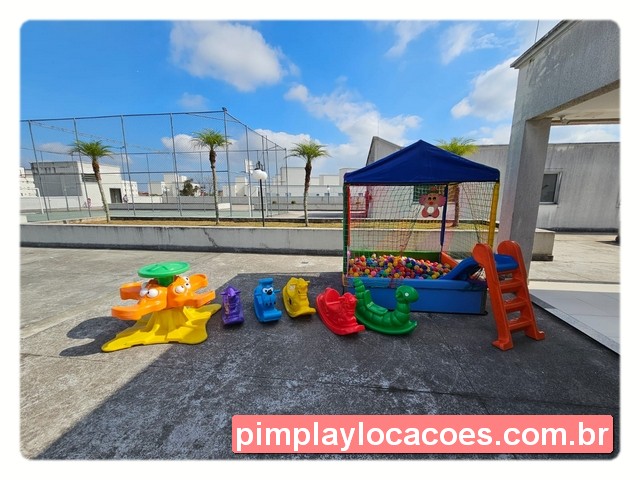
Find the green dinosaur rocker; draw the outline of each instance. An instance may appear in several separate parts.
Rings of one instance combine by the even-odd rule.
[[[403,285],[397,288],[395,294],[396,302],[396,309],[392,311],[376,304],[372,301],[370,292],[359,278],[354,278],[353,283],[355,290],[355,295],[357,302],[355,313],[356,319],[363,324],[369,329],[377,331],[381,333],[395,335],[406,334],[414,330],[418,323],[410,319],[410,304],[418,300],[419,296],[417,291],[413,287]]]

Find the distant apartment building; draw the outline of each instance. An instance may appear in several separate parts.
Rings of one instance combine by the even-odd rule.
[[[67,200],[71,198],[83,205],[101,206],[102,202],[97,180],[90,163],[77,161],[42,161],[31,163],[31,171],[20,168],[20,187],[21,197],[36,197],[63,198]],[[120,167],[105,164],[100,166],[100,172],[103,189],[108,203],[121,203],[125,200],[139,196],[137,182],[123,179]]]
[[[304,193],[305,167],[284,167],[279,168],[279,173],[263,182],[263,188],[268,189],[270,197],[302,197]],[[321,174],[314,176],[313,169],[309,184],[309,197],[332,197],[341,196],[344,174],[350,171],[356,170],[356,168],[340,168],[338,174]],[[252,196],[258,195],[259,183],[252,175],[236,176],[233,183],[229,187],[224,186],[222,190],[222,196],[249,196],[250,191]]]
[[[163,174],[163,180],[159,181],[152,181],[148,183],[149,190],[148,194],[154,196],[177,197],[185,187],[185,183],[189,181],[194,189],[198,192],[204,193],[202,185],[196,182],[191,178],[184,175],[176,175],[173,173]],[[211,192],[205,192],[208,194]]]
[[[38,188],[35,185],[32,172],[29,170],[27,170],[23,167],[19,167],[19,189],[21,197],[35,197],[40,196]]]

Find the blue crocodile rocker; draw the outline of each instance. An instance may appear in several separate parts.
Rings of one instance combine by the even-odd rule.
[[[264,278],[257,281],[259,282],[258,286],[254,289],[254,310],[259,322],[264,323],[277,321],[282,317],[282,312],[276,308],[277,294],[281,290],[276,290],[273,286],[273,282],[272,278]]]

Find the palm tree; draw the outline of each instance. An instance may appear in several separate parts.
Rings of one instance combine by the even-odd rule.
[[[212,173],[212,184],[214,205],[216,220],[216,225],[220,224],[219,216],[218,197],[217,187],[216,164],[217,153],[216,153],[215,149],[229,144],[229,142],[223,133],[210,129],[204,129],[193,134],[192,143],[196,146],[202,148],[207,148],[209,151],[209,160]]]
[[[72,147],[69,153],[77,153],[91,158],[92,168],[97,181],[100,194],[107,223],[110,223],[110,215],[108,203],[106,199],[101,179],[99,159],[106,156],[111,157],[114,153],[109,149],[113,147],[103,145],[100,141],[85,142],[78,140],[70,146]]]
[[[296,143],[288,157],[294,156],[305,159],[305,178],[304,189],[303,206],[304,210],[305,226],[309,226],[307,204],[308,206],[308,193],[310,182],[312,167],[312,161],[317,158],[326,156],[330,156],[325,149],[325,145],[318,144],[311,140],[311,141],[300,143]]]
[[[438,147],[442,149],[462,157],[473,154],[477,151],[478,147],[475,143],[475,140],[462,137],[452,137],[452,139],[448,141],[442,140],[438,140]],[[457,226],[459,222],[459,212],[460,208],[459,195],[459,189],[457,184],[452,186],[449,196],[453,201],[455,205],[453,227]]]
[[[463,157],[466,155],[471,155],[477,151],[478,147],[475,143],[475,140],[462,137],[452,137],[452,139],[448,141],[442,140],[438,140],[438,147],[442,149]]]

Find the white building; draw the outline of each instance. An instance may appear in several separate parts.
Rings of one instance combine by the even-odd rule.
[[[193,187],[201,191],[201,185],[193,181],[193,179],[183,175],[176,175],[172,173],[163,174],[163,181],[153,181],[149,183],[149,195],[163,196],[168,197],[177,197],[184,186],[185,182],[190,180]]]
[[[321,174],[317,176],[311,176],[309,184],[309,196],[338,196],[342,195],[342,188],[344,176],[348,172],[356,170],[356,168],[341,168],[338,174]],[[279,185],[282,192],[288,192],[288,196],[299,197],[303,196],[304,191],[305,171],[304,167],[281,167],[280,173],[271,184],[272,196],[274,193],[274,189],[273,185]],[[285,193],[280,193],[280,195],[285,195]]]
[[[125,199],[125,194],[127,198],[126,200],[131,201],[131,199],[137,199],[139,196],[138,183],[134,181],[128,182],[130,181],[123,180],[122,182],[123,202]]]
[[[263,181],[263,187],[271,197],[302,197],[304,193],[304,187],[305,171],[304,167],[288,167],[282,166],[279,173]],[[321,174],[317,176],[311,176],[310,180],[309,197],[341,196],[344,174],[357,169],[353,168],[341,168],[338,174]],[[238,197],[249,196],[249,191],[253,197],[259,194],[259,181],[252,175],[247,174],[242,176],[236,176],[230,186],[224,185],[220,188],[222,197]],[[250,165],[249,171],[253,172]]]
[[[20,167],[19,172],[19,179],[20,183],[19,188],[21,197],[37,197],[39,193],[34,181],[32,172],[30,170],[26,170],[22,167]]]
[[[31,163],[31,169],[35,186],[43,197],[59,197],[67,199],[71,198],[76,200],[82,205],[103,206],[97,180],[90,162],[72,161],[42,161]],[[101,165],[100,170],[101,180],[107,203],[121,203],[124,192],[124,180],[122,179],[120,167],[109,165]]]
[[[168,192],[168,188],[167,184],[163,181],[151,181],[148,186],[149,191],[149,195],[154,195],[159,196],[163,195]]]

